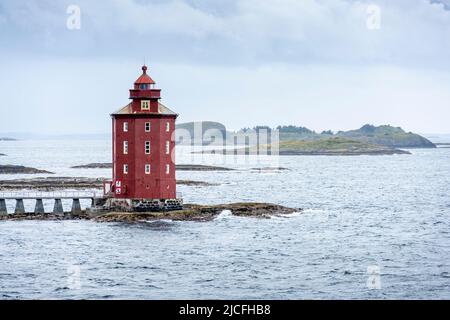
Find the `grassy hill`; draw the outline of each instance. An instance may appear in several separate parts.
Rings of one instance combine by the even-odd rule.
[[[278,145],[278,154],[276,150],[277,146],[271,145],[261,145],[258,151],[257,145],[246,148],[226,149],[201,151],[200,153],[204,153],[227,154],[231,155],[236,154],[249,154],[253,155],[258,154],[262,154],[297,155],[346,155],[382,155],[405,154],[409,154],[408,151],[401,150],[390,147],[383,146],[360,141],[337,137],[330,137],[325,139],[311,140],[301,140],[281,141]],[[270,150],[267,154],[266,150]]]
[[[397,148],[435,148],[436,146],[429,140],[417,134],[406,132],[401,127],[393,127],[388,125],[384,125],[376,127],[368,124],[358,129],[345,132],[339,132],[335,135],[339,137],[349,138],[355,140]]]
[[[429,140],[417,134],[406,132],[401,128],[388,125],[376,126],[367,124],[358,129],[347,131],[340,131],[335,134],[330,131],[325,131],[321,133],[317,133],[304,127],[286,126],[278,126],[280,141],[288,141],[299,140],[306,141],[327,140],[332,137],[344,138],[356,141],[384,146],[394,148],[435,148],[436,146]]]
[[[409,152],[393,148],[380,145],[337,137],[330,137],[317,140],[309,141],[300,140],[286,141],[281,141],[279,144],[279,154],[282,155],[381,155],[404,154],[408,154]]]

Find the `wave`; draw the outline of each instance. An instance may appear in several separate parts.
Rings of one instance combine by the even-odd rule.
[[[214,220],[223,220],[228,219],[233,216],[231,211],[229,210],[225,210],[223,211],[218,215],[217,216]]]

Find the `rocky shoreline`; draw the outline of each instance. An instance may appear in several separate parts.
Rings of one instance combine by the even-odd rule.
[[[51,172],[34,168],[17,165],[0,165],[0,174],[53,174],[55,173]]]
[[[42,191],[50,191],[66,189],[103,189],[103,181],[108,179],[100,178],[72,177],[46,177],[44,178],[18,179],[8,180],[0,180],[0,190],[6,191],[17,190],[30,189]],[[220,184],[202,181],[190,180],[177,180],[177,185],[183,185],[200,187],[209,186],[216,186]]]
[[[191,164],[179,164],[177,165],[176,166],[176,170],[179,171],[233,171],[234,169],[223,167],[207,165]],[[74,166],[70,167],[73,169],[111,169],[112,167],[112,163],[91,163],[87,164]]]
[[[344,150],[323,150],[325,149],[317,150],[287,150],[279,149],[275,155],[284,156],[362,156],[366,155],[370,156],[389,155],[408,155],[412,154],[409,151],[384,147],[380,147],[377,149],[361,149],[357,148]],[[259,153],[256,149],[250,148],[243,148],[241,149],[232,149],[210,150],[205,151],[191,152],[194,154],[210,154],[233,155],[258,155],[264,153]]]
[[[30,167],[27,167],[19,165],[0,165],[0,174],[53,174],[55,173]],[[176,166],[176,170],[179,171],[234,171],[235,169],[223,167],[207,165],[191,164],[180,164]],[[112,163],[90,163],[83,165],[72,166],[71,169],[112,169]],[[0,156],[7,156],[4,154],[0,154]]]
[[[0,220],[11,220],[15,221],[22,220],[43,220],[47,221],[70,220],[87,220],[99,222],[138,223],[161,220],[186,221],[211,221],[224,211],[229,210],[233,216],[261,218],[270,218],[273,216],[285,216],[297,212],[302,212],[304,209],[296,208],[291,208],[279,205],[268,203],[232,203],[228,204],[210,205],[185,204],[183,210],[160,212],[108,212],[92,213],[88,210],[83,211],[79,214],[73,214],[69,213],[61,214],[55,214],[51,213],[45,214],[36,214],[32,213],[26,214],[6,214],[0,215]]]

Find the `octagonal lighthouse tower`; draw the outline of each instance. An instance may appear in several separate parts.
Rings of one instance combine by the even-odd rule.
[[[159,102],[161,89],[155,89],[155,82],[147,73],[147,66],[143,65],[142,74],[134,83],[134,88],[129,90],[131,102],[116,112],[112,114],[113,156],[113,178],[111,186],[111,206],[127,207],[132,210],[148,211],[180,208],[182,204],[181,199],[177,199],[174,156],[175,148],[174,133],[177,114]]]

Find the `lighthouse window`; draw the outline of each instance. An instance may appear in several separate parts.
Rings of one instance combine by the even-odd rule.
[[[123,130],[124,132],[128,132],[128,122],[124,122],[123,125]]]
[[[150,154],[150,141],[146,141],[145,144],[145,154]]]
[[[148,100],[144,100],[142,101],[141,102],[141,110],[149,110],[150,108],[150,102]]]
[[[142,90],[146,90],[148,88],[147,84],[140,84],[140,89]]]
[[[145,174],[150,174],[151,168],[150,164],[146,164],[145,167]]]
[[[146,122],[145,125],[145,130],[146,132],[150,132],[151,128],[150,122]]]
[[[170,130],[170,123],[168,122],[166,122],[166,132],[169,132]]]
[[[124,164],[123,167],[123,172],[124,174],[128,174],[128,164]]]
[[[123,152],[124,154],[128,154],[128,141],[124,141],[123,144]]]
[[[166,154],[169,154],[170,152],[170,141],[166,141]]]
[[[169,174],[170,172],[170,165],[168,164],[166,164],[166,174]]]

